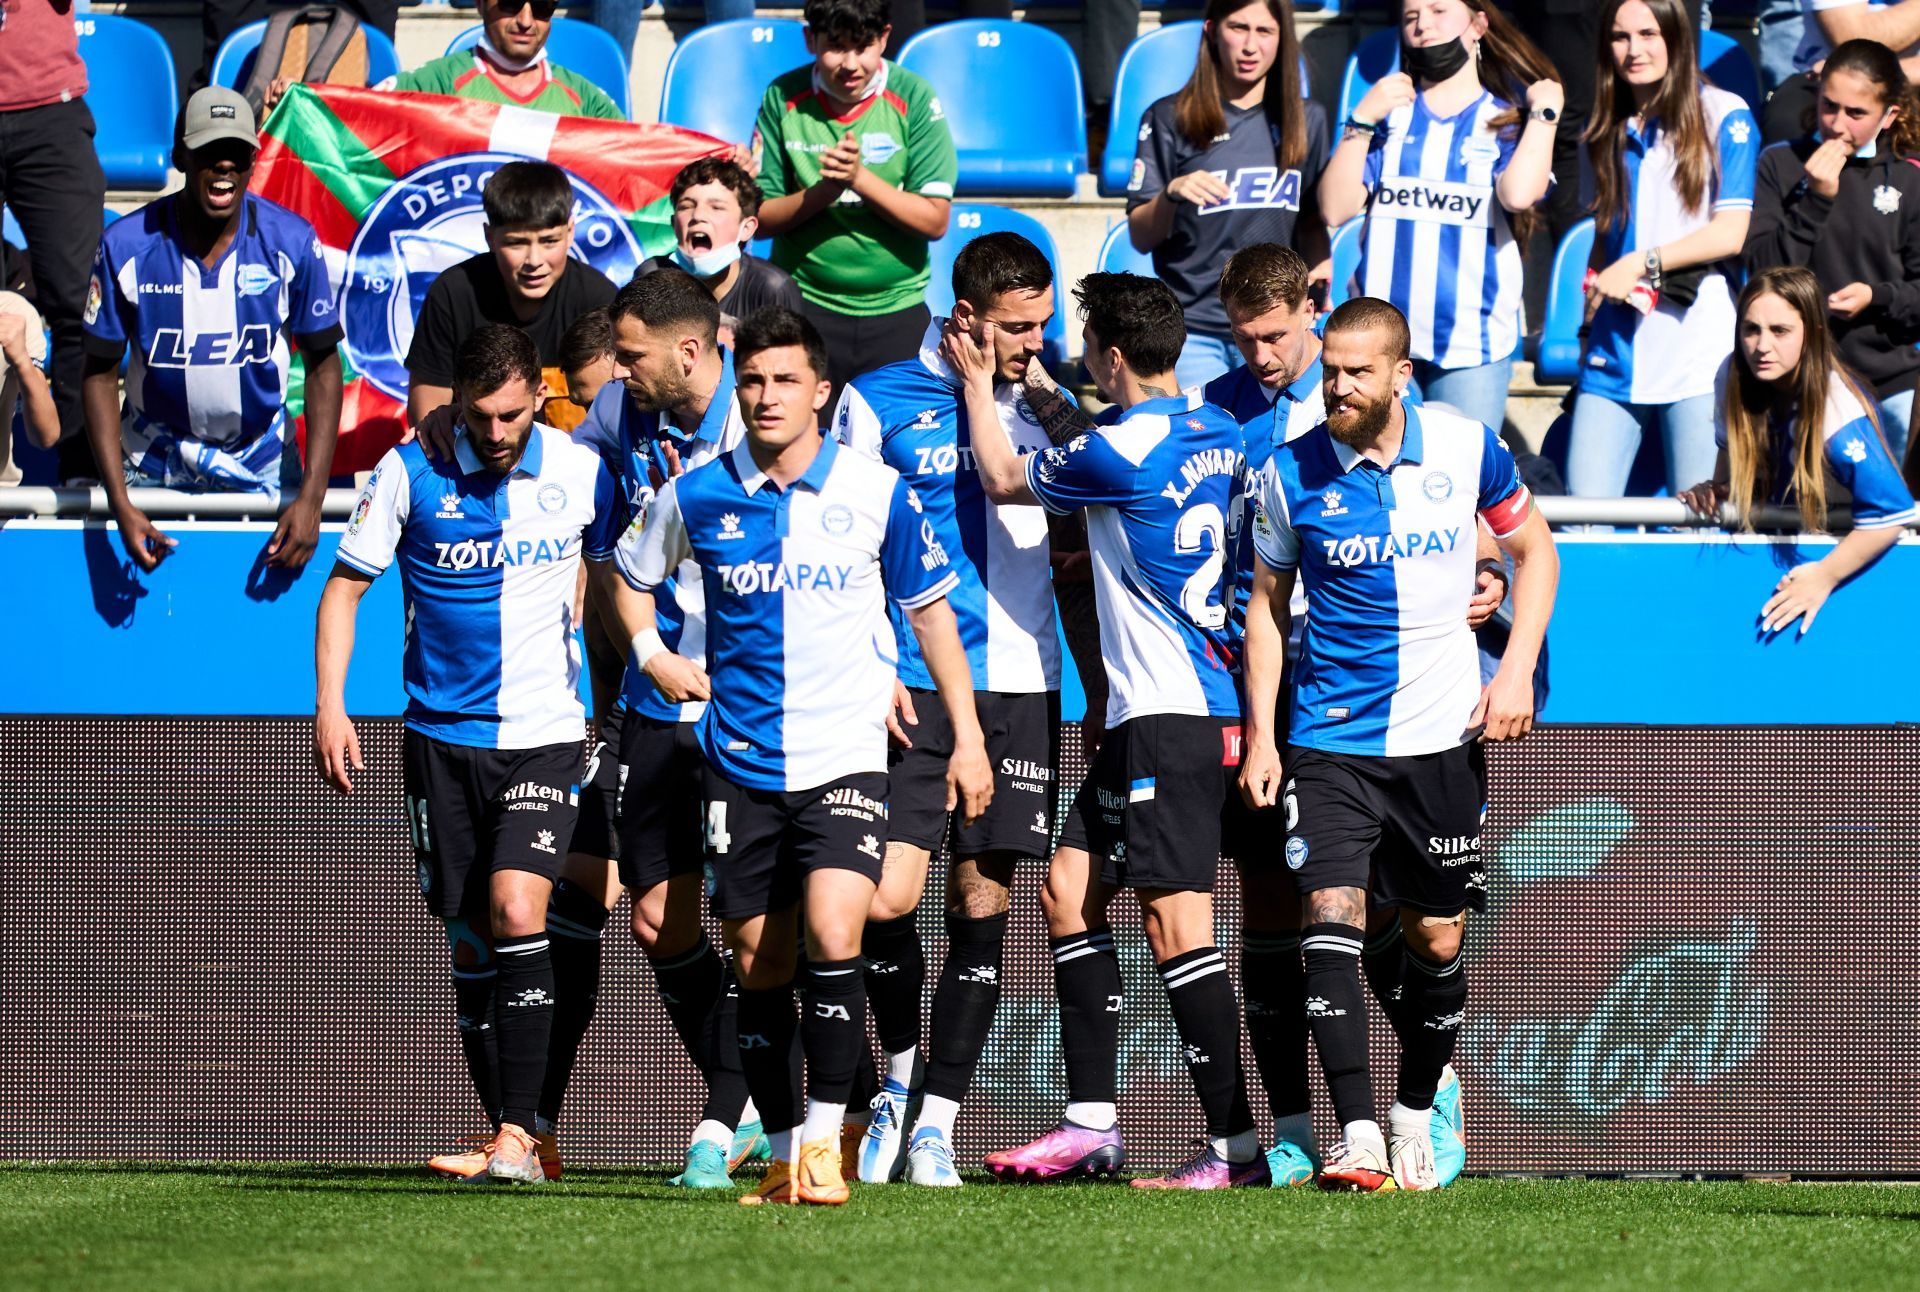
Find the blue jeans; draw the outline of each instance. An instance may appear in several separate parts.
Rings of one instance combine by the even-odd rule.
[[[1797,71],[1795,58],[1804,34],[1805,18],[1800,0],[1761,0],[1758,17],[1759,74],[1762,91],[1767,94]],[[1758,113],[1762,105],[1749,105]]]
[[[1244,364],[1243,358],[1229,335],[1211,334],[1189,330],[1183,349],[1176,366],[1175,377],[1182,390],[1205,384]]]
[[[1444,369],[1428,361],[1413,360],[1414,381],[1423,402],[1444,404],[1491,427],[1497,433],[1503,428],[1513,360],[1509,357],[1492,363],[1464,368]]]
[[[1883,435],[1892,453],[1896,468],[1903,463],[1908,443],[1908,431],[1915,393],[1910,389],[1879,400],[1879,413]]]
[[[1586,497],[1623,497],[1644,434],[1657,422],[1663,439],[1668,493],[1673,494],[1712,478],[1717,459],[1713,395],[1705,394],[1663,405],[1627,404],[1582,391],[1575,401],[1568,453],[1567,483],[1570,494]]]

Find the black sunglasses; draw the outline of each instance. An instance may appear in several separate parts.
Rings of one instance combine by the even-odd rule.
[[[531,7],[536,21],[547,21],[552,19],[558,7],[558,0],[522,0],[518,3],[513,0],[493,0],[493,6],[501,15],[508,16],[517,14],[524,8]]]

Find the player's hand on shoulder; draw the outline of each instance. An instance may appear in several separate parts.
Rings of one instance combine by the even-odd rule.
[[[960,810],[965,825],[970,825],[984,814],[992,799],[994,790],[992,769],[983,738],[977,735],[970,740],[956,740],[955,750],[949,761],[947,772],[947,811]]]
[[[417,425],[409,427],[399,442],[403,444],[417,438],[428,458],[437,461],[451,461],[454,453],[454,440],[457,429],[457,413],[454,405],[448,404],[429,411]]]
[[[365,767],[355,727],[344,711],[337,709],[322,709],[316,713],[313,756],[315,766],[326,783],[342,794],[350,794],[353,788],[352,773],[364,771]]]
[[[679,704],[710,699],[711,694],[710,682],[705,670],[689,659],[670,651],[660,651],[645,663],[644,670],[668,702]]]

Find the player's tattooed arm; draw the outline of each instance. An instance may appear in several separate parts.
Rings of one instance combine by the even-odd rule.
[[[1335,923],[1364,929],[1366,925],[1366,902],[1364,890],[1356,887],[1319,890],[1306,894],[1307,920],[1309,924]]]
[[[1090,415],[1066,398],[1043,365],[1036,359],[1029,363],[1022,382],[1022,390],[1036,421],[1054,445],[1062,445],[1095,428],[1095,423]]]

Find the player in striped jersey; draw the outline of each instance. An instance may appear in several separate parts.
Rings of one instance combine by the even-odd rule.
[[[463,342],[454,365],[461,426],[451,459],[434,461],[416,441],[384,456],[360,496],[321,598],[316,643],[315,766],[343,794],[362,765],[357,735],[345,712],[344,693],[358,603],[375,577],[398,564],[406,607],[405,683],[409,698],[404,747],[407,811],[423,899],[444,925],[452,957],[459,1030],[471,1077],[493,1126],[481,1149],[434,1158],[432,1169],[458,1180],[546,1180],[533,1133],[548,1058],[554,982],[545,918],[553,883],[574,828],[585,730],[572,614],[582,555],[602,580],[624,517],[615,482],[597,454],[533,419],[542,394],[537,351],[526,334],[505,325],[484,325]]]
[[[176,545],[130,502],[127,485],[254,492],[275,500],[297,489],[266,548],[272,564],[300,568],[313,553],[339,419],[343,375],[337,348],[343,334],[321,246],[310,224],[291,212],[245,191],[258,146],[253,114],[244,97],[222,87],[207,87],[189,99],[173,156],[187,184],[110,226],[100,242],[83,316],[87,353],[83,397],[89,438],[124,546],[142,569],[152,570]],[[305,364],[307,462],[304,471],[285,409],[290,368],[289,335],[299,344]],[[130,342],[134,351],[126,374],[124,414],[120,406],[118,365]]]
[[[1522,253],[1529,212],[1551,189],[1551,148],[1564,93],[1550,62],[1487,0],[1409,0],[1402,6],[1400,70],[1375,83],[1355,108],[1323,176],[1319,199],[1330,228],[1365,213],[1358,290],[1396,305],[1410,321],[1415,378],[1426,400],[1446,403],[1497,429],[1502,426],[1512,361],[1520,339]]]
[[[1087,368],[1114,409],[1110,424],[1089,429],[1065,446],[1024,454],[1014,449],[993,409],[992,323],[979,346],[965,330],[948,327],[945,352],[963,374],[977,467],[987,497],[1001,504],[1038,503],[1057,514],[1086,513],[1109,695],[1106,736],[1056,845],[1043,896],[1056,968],[1070,1099],[1061,1125],[1029,1145],[988,1155],[987,1166],[1003,1178],[1053,1179],[1118,1169],[1125,1159],[1116,1112],[1120,976],[1106,909],[1120,887],[1133,887],[1205,1115],[1209,1142],[1195,1159],[1164,1178],[1134,1181],[1135,1187],[1197,1189],[1266,1185],[1269,1179],[1239,1067],[1239,1022],[1224,960],[1214,941],[1211,893],[1218,865],[1222,814],[1239,754],[1239,703],[1231,668],[1228,622],[1232,591],[1230,523],[1241,507],[1244,452],[1239,427],[1221,410],[1177,389],[1172,376],[1186,337],[1180,307],[1166,284],[1134,275],[1095,273],[1074,290],[1083,312]]]
[[[750,1090],[770,1130],[775,1160],[763,1184],[743,1204],[847,1201],[838,1140],[866,1028],[861,933],[879,881],[887,822],[887,724],[896,673],[886,601],[905,609],[955,735],[945,778],[947,805],[969,821],[981,815],[994,795],[966,654],[945,596],[957,585],[949,555],[919,497],[896,472],[818,435],[817,417],[828,396],[824,344],[809,322],[774,307],[755,315],[736,334],[738,393],[748,436],[737,448],[669,482],[619,547],[620,568],[639,596],[621,590],[615,601],[638,663],[669,700],[710,699],[696,727],[705,761],[705,838],[715,877],[713,906],[738,957],[740,1051]],[[711,674],[667,648],[653,620],[653,596],[688,558],[698,561],[704,593]],[[792,1082],[795,950],[803,909],[807,956],[801,1041],[808,1063],[804,1122]]]
[[[1252,806],[1285,805],[1286,859],[1304,897],[1303,955],[1308,1016],[1343,1136],[1322,1167],[1323,1188],[1437,1188],[1432,1106],[1449,1061],[1467,993],[1460,952],[1466,909],[1484,909],[1486,894],[1480,844],[1487,789],[1479,741],[1518,738],[1532,726],[1534,667],[1552,607],[1558,564],[1550,535],[1499,436],[1483,424],[1435,408],[1412,409],[1400,397],[1412,375],[1406,319],[1388,303],[1362,296],[1335,310],[1326,326],[1323,359],[1328,420],[1322,427],[1277,449],[1262,478],[1256,549],[1259,563],[1248,611],[1246,653],[1248,751],[1240,782]],[[1403,1052],[1389,1148],[1375,1119],[1366,1048],[1366,1006],[1360,971],[1370,892],[1382,907],[1398,909],[1408,969],[1395,1023]],[[1484,691],[1465,611],[1474,587],[1472,534],[1481,519],[1517,564],[1514,628],[1499,670]],[[1294,680],[1287,760],[1283,771],[1274,725],[1296,576],[1306,582],[1313,614]]]
[[[913,1183],[959,1186],[951,1149],[954,1120],[993,1022],[1014,864],[1047,851],[1053,826],[1060,661],[1050,566],[1047,515],[1040,506],[997,504],[986,498],[973,465],[972,437],[959,374],[939,353],[943,320],[934,321],[916,358],[857,376],[844,391],[831,433],[842,443],[899,471],[920,499],[959,580],[949,595],[968,654],[977,706],[996,776],[994,804],[985,818],[958,829],[945,804],[944,768],[952,742],[905,614],[893,614],[902,683],[901,736],[908,743],[891,754],[888,863],[864,939],[871,1007],[889,1066],[860,1155],[860,1178],[875,1183],[905,1172]],[[993,411],[1021,452],[1049,444],[1017,384],[1039,360],[1043,332],[1053,313],[1053,271],[1043,252],[1018,234],[996,232],[970,242],[953,264],[954,323],[980,336],[987,321],[995,328]],[[931,854],[951,842],[954,855],[945,898],[949,954],[934,997],[924,1078],[918,1052],[925,964],[914,922]],[[921,1103],[909,1144],[909,1103]]]

